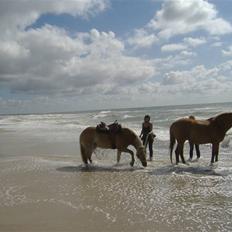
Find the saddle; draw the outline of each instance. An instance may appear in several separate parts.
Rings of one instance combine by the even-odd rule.
[[[111,134],[116,134],[120,132],[122,128],[122,127],[116,120],[114,123],[107,125],[105,124],[107,123],[101,122],[101,123],[97,125],[96,130],[98,132],[107,133],[113,135]]]
[[[103,122],[101,122],[101,123],[97,125],[96,130],[97,132],[102,133],[108,134],[109,138],[111,142],[111,147],[112,149],[116,149],[116,145],[115,140],[116,134],[120,133],[122,128],[120,124],[119,125],[117,121],[115,121],[115,122],[109,125],[107,125]]]

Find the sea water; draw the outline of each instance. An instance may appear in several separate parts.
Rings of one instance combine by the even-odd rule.
[[[86,231],[215,231],[232,231],[232,134],[229,130],[220,147],[219,162],[213,166],[209,166],[211,155],[211,144],[200,145],[201,157],[199,161],[188,164],[171,165],[169,157],[169,126],[177,119],[193,115],[200,120],[212,117],[224,112],[231,112],[232,103],[212,104],[157,107],[125,109],[49,114],[11,115],[0,115],[0,163],[11,162],[12,166],[0,170],[0,179],[1,183],[0,188],[0,207],[9,207],[13,204],[21,206],[29,203],[48,202],[59,205],[63,205],[72,211],[76,211],[77,221],[70,222]],[[154,150],[154,160],[148,163],[148,168],[142,168],[138,159],[132,169],[129,165],[130,159],[129,154],[123,154],[120,165],[116,165],[116,152],[112,150],[97,149],[93,155],[93,165],[87,170],[83,168],[79,148],[79,136],[82,130],[89,126],[95,126],[102,121],[109,124],[116,120],[124,127],[129,127],[139,135],[145,114],[150,114],[156,136],[153,146]],[[56,179],[59,184],[54,186],[51,191],[54,196],[31,196],[32,183],[24,184],[17,180],[15,196],[11,190],[14,179],[12,175],[29,172],[34,173],[39,170],[41,175],[48,172],[51,178],[41,183],[41,187],[48,188]],[[189,148],[186,142],[184,154],[187,160],[189,155]],[[11,172],[11,184],[5,180]],[[34,178],[39,182],[40,174]],[[86,216],[86,220],[77,220]],[[62,177],[62,183],[58,182]]]

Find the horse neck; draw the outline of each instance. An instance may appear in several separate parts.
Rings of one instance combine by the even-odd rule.
[[[222,128],[224,133],[226,133],[232,126],[232,113],[227,113],[220,115],[216,120],[218,124],[219,126],[220,124],[220,128]]]
[[[137,135],[136,135],[132,145],[136,148],[136,150],[144,145],[142,143],[141,141]]]

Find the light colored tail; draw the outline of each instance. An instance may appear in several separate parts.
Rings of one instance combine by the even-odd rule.
[[[170,153],[170,159],[171,163],[173,163],[172,160],[172,154],[175,143],[175,141],[176,141],[171,129],[170,127],[170,133],[169,131],[170,135],[170,147],[169,145]]]

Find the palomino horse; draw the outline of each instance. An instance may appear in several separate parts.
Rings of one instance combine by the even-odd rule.
[[[82,159],[85,164],[88,164],[88,161],[92,162],[91,157],[93,152],[97,147],[101,148],[112,149],[112,137],[109,136],[109,134],[96,131],[96,127],[89,127],[82,131],[80,135],[80,146]],[[114,136],[115,142],[115,147],[113,147],[117,149],[117,162],[119,162],[120,158],[122,152],[126,152],[130,154],[132,159],[130,163],[131,166],[133,166],[135,161],[133,151],[127,148],[130,145],[134,146],[136,150],[136,155],[141,162],[144,167],[148,166],[147,165],[145,149],[144,148],[141,141],[137,135],[131,130],[127,128],[122,128],[120,132],[115,134]]]
[[[182,162],[185,163],[185,160],[183,154],[183,149],[185,141],[188,140],[191,147],[194,144],[201,144],[212,143],[212,152],[211,163],[218,162],[219,144],[224,138],[226,133],[232,126],[232,113],[224,113],[215,117],[205,120],[198,120],[187,118],[180,119],[176,121],[171,125],[170,130],[170,158],[172,163],[172,153],[176,140],[177,142],[177,147],[175,151],[176,157],[176,165],[179,161],[179,155],[180,155]]]

